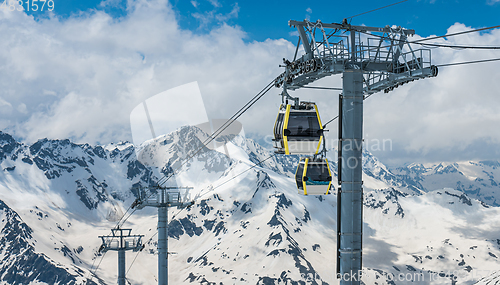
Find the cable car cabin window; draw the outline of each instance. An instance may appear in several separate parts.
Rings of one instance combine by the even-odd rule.
[[[318,118],[316,112],[290,112],[288,124],[287,128],[289,132],[288,131],[286,135],[290,138],[288,139],[294,139],[290,137],[304,137],[317,138],[321,137],[320,126]]]
[[[283,123],[284,113],[279,113],[277,120],[275,124],[274,133],[275,139],[282,139],[282,135]]]
[[[331,179],[330,174],[328,170],[328,166],[325,164],[321,164],[309,163],[307,169],[307,175],[306,173],[307,180],[305,181],[307,186],[308,185],[326,185],[330,183]]]
[[[304,168],[304,164],[300,162],[297,168],[295,178],[298,189],[302,189],[303,191],[303,184],[302,179]]]

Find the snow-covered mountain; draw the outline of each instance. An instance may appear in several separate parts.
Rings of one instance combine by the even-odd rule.
[[[67,140],[41,140],[29,146],[19,142],[6,133],[0,133],[0,277],[0,284],[116,284],[117,256],[113,251],[101,256],[97,251],[100,245],[99,235],[107,235],[123,215],[131,213],[130,206],[140,192],[174,169],[182,168],[171,182],[181,186],[194,186],[191,196],[196,198],[196,205],[185,210],[169,209],[169,280],[171,284],[338,284],[335,276],[336,248],[336,195],[299,197],[292,178],[299,157],[274,155],[251,140],[236,136],[229,139],[224,151],[219,152],[202,147],[203,134],[196,127],[184,127],[136,149],[129,143],[95,146],[75,144]],[[364,152],[364,278],[365,284],[405,284],[411,281],[422,284],[493,284],[498,278],[500,251],[500,219],[496,187],[498,162],[473,162],[432,165],[412,165],[390,170],[369,153]],[[145,235],[146,247],[140,253],[127,252],[127,278],[131,284],[155,284],[156,280],[156,209],[135,210],[123,226],[134,229],[132,233]],[[190,161],[183,164],[185,157],[202,146],[201,151]],[[332,169],[336,178],[336,163],[332,161]]]
[[[464,162],[442,163],[425,165],[421,164],[413,164],[395,169],[393,173],[399,176],[406,183],[420,189],[429,190],[447,187],[453,188],[461,191],[467,194],[468,196],[482,201],[489,205],[500,206],[500,181],[498,181],[500,174],[500,163],[497,161],[468,161]]]

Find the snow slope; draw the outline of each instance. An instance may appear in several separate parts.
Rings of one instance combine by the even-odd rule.
[[[500,206],[500,182],[497,177],[500,177],[500,163],[497,161],[467,161],[463,162],[459,162],[431,164],[426,165],[420,164],[411,164],[407,166],[398,168],[393,171],[403,181],[425,191],[430,191],[447,187],[453,188],[461,191],[472,197],[482,201],[489,205]]]
[[[104,146],[76,145],[67,140],[41,140],[30,146],[17,142],[8,134],[0,133],[0,188],[1,250],[0,281],[9,284],[57,284],[47,276],[56,276],[61,284],[116,284],[117,253],[97,254],[100,244],[99,235],[108,235],[136,198],[138,191],[145,191],[164,175],[181,166],[191,151],[200,147],[203,136],[198,128],[184,127],[140,147],[137,156],[134,147],[127,143]],[[299,197],[292,177],[299,157],[273,155],[253,141],[238,136],[232,138],[222,153],[205,148],[184,166],[171,182],[180,186],[194,186],[191,197],[197,197],[195,206],[181,211],[174,208],[169,209],[169,280],[171,284],[336,284],[336,195]],[[364,157],[364,283],[369,284],[406,284],[412,281],[418,284],[485,284],[497,279],[500,254],[500,217],[496,203],[496,187],[476,179],[488,174],[494,182],[497,173],[494,163],[477,162],[457,163],[452,167],[409,166],[391,170],[366,151]],[[134,211],[123,226],[134,229],[132,233],[145,235],[146,248],[140,253],[127,252],[127,277],[132,284],[155,284],[156,280],[156,213],[154,208]],[[460,187],[468,180],[479,188],[478,192],[467,192],[468,186]],[[25,260],[41,260],[32,266]]]

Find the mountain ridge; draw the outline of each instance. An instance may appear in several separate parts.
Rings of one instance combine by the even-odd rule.
[[[169,244],[176,254],[171,256],[170,281],[175,283],[226,284],[335,284],[336,195],[304,197],[297,194],[293,177],[298,157],[273,155],[254,141],[235,135],[220,152],[206,149],[189,161],[171,184],[196,186],[191,196],[199,198],[194,206],[184,211],[170,209]],[[98,284],[113,284],[116,277],[116,257],[98,254],[98,235],[107,235],[139,193],[157,182],[161,176],[173,170],[192,150],[201,147],[198,131],[190,126],[159,138],[152,143],[146,153],[150,160],[146,162],[136,155],[134,146],[128,143],[100,146],[72,143],[68,140],[41,140],[29,146],[18,142],[8,134],[0,133],[0,199],[13,208],[20,218],[15,223],[24,223],[35,233],[32,252],[49,257],[51,266],[65,265],[62,276],[73,276],[76,285],[92,280]],[[398,274],[435,273],[439,276],[432,284],[447,284],[459,275],[448,272],[470,273],[479,271],[480,266],[493,269],[500,252],[500,246],[495,243],[499,236],[494,226],[500,224],[497,219],[490,219],[491,226],[480,223],[488,217],[497,214],[496,197],[484,201],[474,199],[487,197],[483,193],[495,193],[493,183],[468,178],[491,175],[494,182],[498,166],[493,162],[482,162],[403,167],[395,171],[386,167],[371,154],[364,151],[365,209],[365,275],[367,284],[405,284],[390,278]],[[153,239],[156,226],[156,215],[154,209],[146,209],[133,213],[124,226],[132,228],[136,234],[145,234],[148,242],[128,275],[134,284],[152,284],[156,275],[156,243]],[[482,188],[477,192],[460,191],[472,184]],[[425,234],[429,238],[414,240],[413,231]],[[12,285],[15,279],[4,275],[0,280]],[[12,250],[3,254],[15,259],[20,253]],[[478,275],[468,280],[463,284],[472,284],[480,279]],[[457,176],[465,188],[455,190]],[[94,273],[92,264],[102,261],[102,266]],[[397,229],[405,238],[398,237],[389,229]],[[40,277],[33,281],[49,284]],[[336,163],[331,161],[334,179]],[[422,284],[431,284],[428,277]],[[433,181],[437,176],[447,178]],[[475,233],[467,237],[464,232]]]

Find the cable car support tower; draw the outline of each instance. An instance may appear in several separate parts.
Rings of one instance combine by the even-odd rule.
[[[132,208],[142,209],[147,206],[158,208],[158,285],[168,285],[168,207],[176,207],[180,209],[192,206],[195,201],[188,201],[188,190],[194,188],[190,187],[166,187],[158,186],[156,193],[146,194],[142,191],[139,191],[140,196],[133,205]],[[187,190],[183,196],[181,192],[181,189]]]
[[[297,28],[300,37],[294,59],[291,61],[284,59],[285,71],[275,79],[275,86],[283,89],[283,94],[288,94],[286,90],[295,90],[324,77],[342,73],[342,92],[339,96],[339,118],[338,175],[337,256],[337,276],[340,280],[340,284],[361,284],[363,211],[362,162],[363,100],[372,94],[381,91],[387,93],[404,84],[415,80],[437,76],[437,67],[431,64],[431,49],[413,49],[407,37],[414,35],[416,31],[393,26],[387,26],[382,28],[350,25],[345,18],[342,23],[325,24],[320,21],[289,21],[289,26]],[[296,56],[301,42],[305,53],[300,58]]]
[[[131,235],[131,229],[122,229],[119,227],[111,230],[113,234],[106,236],[99,236],[102,241],[101,247],[99,249],[99,253],[103,253],[109,251],[118,251],[118,285],[126,285],[125,268],[126,265],[125,260],[125,253],[127,250],[140,251],[145,247],[142,243],[142,239],[143,235]]]

